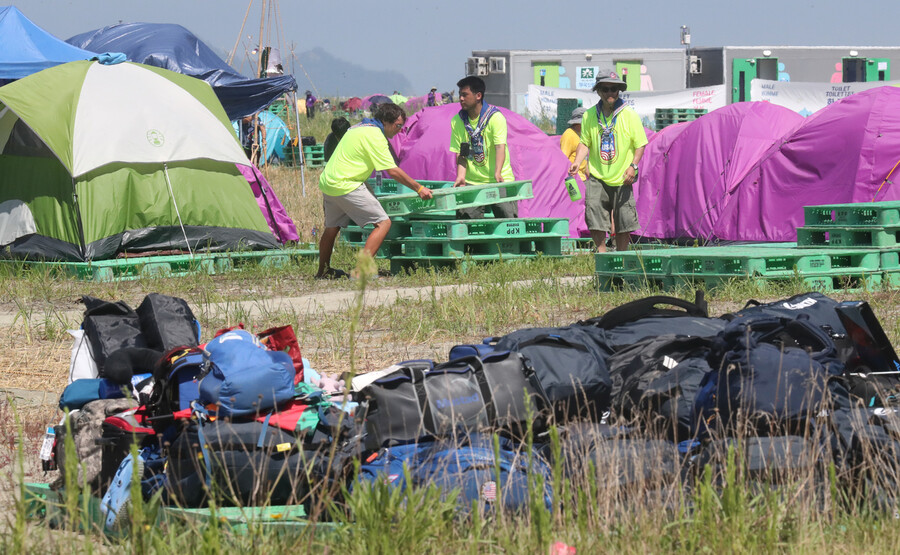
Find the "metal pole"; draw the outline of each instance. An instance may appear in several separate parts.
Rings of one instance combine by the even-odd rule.
[[[294,103],[293,107],[295,112],[296,126],[297,131],[298,153],[300,157],[301,173],[302,196],[306,197],[305,172],[305,168],[306,164],[305,157],[303,150],[302,139],[300,129],[299,111],[297,104],[298,100],[296,91],[293,91],[293,99]]]

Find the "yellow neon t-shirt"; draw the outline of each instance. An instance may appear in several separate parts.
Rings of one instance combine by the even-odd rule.
[[[483,132],[485,156],[485,160],[479,164],[470,155],[468,162],[465,182],[475,184],[495,183],[496,152],[495,145],[505,144],[505,158],[501,173],[504,182],[510,182],[515,180],[511,166],[509,149],[507,140],[508,128],[506,118],[499,112],[492,116]],[[471,143],[468,133],[460,116],[456,114],[451,121],[451,136],[450,151],[459,154],[461,143]],[[473,128],[477,128],[478,120],[469,120]]]
[[[580,136],[572,128],[568,128],[562,135],[560,141],[560,146],[563,153],[569,158],[570,162],[575,162],[577,147],[580,143]],[[578,173],[583,182],[587,177],[587,167],[588,163],[586,159],[584,159],[578,170]]]
[[[601,128],[598,122],[597,115],[598,106],[596,105],[585,112],[582,121],[581,143],[589,148],[589,170],[591,175],[603,181],[610,186],[619,186],[623,184],[625,171],[632,162],[635,150],[647,144],[646,134],[639,116],[630,108],[626,108],[617,115],[611,136],[613,140],[611,147],[601,154]]]
[[[375,171],[380,171],[394,168],[396,165],[390,152],[387,139],[380,128],[373,126],[360,126],[349,129],[338,145],[327,164],[319,180],[319,188],[325,194],[331,196],[340,196],[350,193],[361,185]]]

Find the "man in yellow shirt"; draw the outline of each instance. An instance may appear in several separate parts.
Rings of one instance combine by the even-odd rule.
[[[500,183],[514,181],[507,142],[508,122],[497,108],[484,102],[485,84],[481,78],[469,75],[458,82],[461,111],[451,119],[451,134],[450,151],[457,155],[457,175],[453,185]],[[495,217],[506,218],[516,218],[518,213],[516,201],[492,205],[492,210]],[[484,206],[458,211],[458,218],[478,218],[483,217],[485,210]]]
[[[563,153],[569,158],[570,162],[575,162],[577,147],[580,143],[580,138],[582,126],[582,118],[587,109],[579,106],[573,110],[570,118],[567,123],[569,126],[562,135],[560,141],[560,146]],[[587,180],[587,161],[584,159],[578,170],[578,174],[583,182]]]
[[[346,227],[352,221],[360,227],[370,224],[375,225],[362,250],[374,258],[390,228],[391,222],[382,206],[365,184],[365,180],[375,171],[384,171],[392,178],[413,190],[423,199],[432,199],[432,191],[420,184],[399,168],[388,141],[400,131],[406,120],[405,112],[396,104],[386,103],[378,107],[372,119],[366,119],[349,129],[338,144],[319,180],[319,187],[323,194],[323,204],[325,216],[325,228],[319,244],[319,267],[316,277],[322,279],[334,279],[348,276],[346,272],[329,267],[335,241],[342,227]]]
[[[619,93],[626,90],[627,84],[614,72],[601,73],[593,88],[601,98],[597,105],[587,110],[583,116],[581,139],[576,151],[575,161],[570,165],[569,175],[574,176],[583,160],[588,159],[589,176],[586,182],[585,215],[586,224],[599,252],[606,252],[606,234],[611,231],[610,210],[615,224],[615,240],[617,250],[624,251],[628,249],[630,233],[639,227],[632,185],[637,180],[639,164],[648,141],[640,117],[619,98]]]

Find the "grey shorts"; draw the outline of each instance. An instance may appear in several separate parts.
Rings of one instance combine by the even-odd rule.
[[[370,224],[374,224],[389,219],[383,207],[365,185],[361,184],[358,188],[347,194],[338,196],[323,195],[323,205],[325,217],[325,227],[347,227],[352,222],[361,227]]]
[[[586,183],[585,212],[585,220],[589,230],[610,232],[610,212],[612,212],[616,233],[629,233],[637,230],[639,226],[632,185],[612,186],[607,185],[593,176],[589,176]]]

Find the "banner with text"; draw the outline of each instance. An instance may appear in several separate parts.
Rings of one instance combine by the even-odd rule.
[[[898,86],[900,81],[882,82],[824,83],[772,81],[754,78],[751,82],[751,101],[764,101],[779,105],[794,111],[804,116],[810,115],[818,110],[839,100],[858,92],[881,86]]]
[[[726,105],[725,85],[712,86],[674,91],[647,91],[623,92],[620,96],[641,118],[649,126],[654,121],[655,109],[684,108],[714,110]],[[552,120],[557,116],[557,99],[562,98],[582,99],[584,107],[590,107],[596,104],[600,98],[595,92],[545,87],[529,84],[526,99],[526,106],[530,117],[537,118],[544,116]]]

